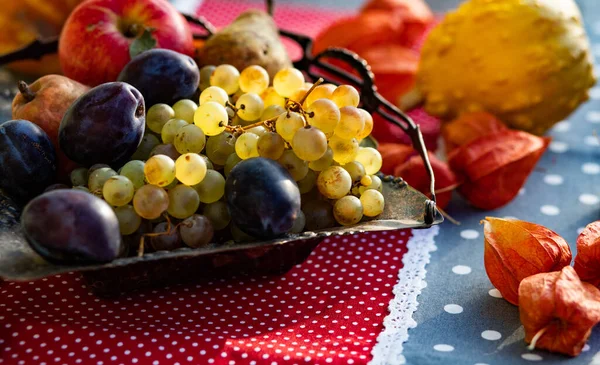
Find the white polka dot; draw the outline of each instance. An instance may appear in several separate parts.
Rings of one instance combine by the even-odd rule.
[[[584,163],[581,168],[582,172],[585,174],[593,175],[598,174],[600,173],[600,165],[595,163]]]
[[[492,330],[486,330],[481,333],[481,337],[486,340],[492,341],[499,340],[502,336],[500,332]]]
[[[488,293],[491,297],[498,298],[503,298],[502,295],[498,289],[494,288],[488,291]]]
[[[555,132],[565,132],[569,131],[571,126],[570,122],[566,121],[561,121],[553,126],[552,130]]]
[[[557,207],[553,205],[543,205],[540,209],[541,213],[546,215],[553,216],[560,214],[560,209]]]
[[[585,116],[585,118],[588,122],[595,123],[600,123],[600,111],[588,111]]]
[[[529,361],[541,361],[543,360],[542,356],[538,355],[539,354],[526,353],[521,355],[522,358]]]
[[[598,197],[598,196],[591,194],[581,194],[579,197],[579,202],[586,205],[593,205],[597,204],[600,200]]]
[[[589,90],[589,94],[591,99],[596,99],[594,100],[600,99],[600,87],[593,87],[593,88]],[[599,34],[600,34],[600,32],[596,33]]]
[[[524,195],[526,191],[526,190],[525,188],[521,188],[518,193],[518,195]]]
[[[562,184],[564,179],[563,178],[562,176],[554,174],[549,174],[544,176],[544,182],[549,185],[560,185]]]
[[[476,363],[473,365],[488,365],[490,364],[484,363]]]
[[[433,348],[435,351],[444,352],[450,352],[454,350],[454,347],[450,345],[446,344],[436,344],[438,345],[434,345]]]
[[[479,232],[475,230],[471,229],[467,229],[462,231],[461,230],[460,236],[464,239],[477,239],[479,236]]]
[[[470,274],[472,270],[469,266],[461,265],[457,265],[452,268],[453,273],[460,275],[465,275]]]
[[[569,147],[565,142],[555,141],[554,141],[549,144],[549,148],[552,152],[559,153],[563,153],[567,151]]]
[[[448,313],[453,314],[459,314],[463,312],[463,307],[459,306],[461,305],[453,304],[448,304],[444,306],[444,310]]]
[[[590,350],[590,346],[587,344],[586,343],[582,349],[583,352],[586,352]]]
[[[600,141],[598,136],[594,135],[589,135],[584,137],[584,143],[589,146],[600,146]]]

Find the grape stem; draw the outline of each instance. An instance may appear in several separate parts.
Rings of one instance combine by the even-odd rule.
[[[228,100],[226,103],[227,103],[227,107],[228,106],[232,109],[237,113],[238,109],[238,108]]]

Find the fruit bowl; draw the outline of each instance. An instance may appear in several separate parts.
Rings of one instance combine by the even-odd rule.
[[[427,197],[415,190],[400,178],[381,176],[383,184],[383,193],[387,202],[384,212],[376,219],[362,222],[357,225],[284,236],[273,240],[238,244],[211,245],[200,249],[183,248],[172,251],[160,251],[146,254],[141,257],[120,258],[108,264],[79,266],[56,265],[45,261],[29,247],[21,231],[19,220],[19,209],[7,198],[0,193],[0,278],[13,281],[27,281],[67,272],[81,272],[94,292],[100,296],[113,296],[134,290],[218,277],[249,274],[254,275],[281,274],[304,261],[323,238],[332,235],[345,235],[366,232],[410,228],[427,228],[443,221],[443,217]]]

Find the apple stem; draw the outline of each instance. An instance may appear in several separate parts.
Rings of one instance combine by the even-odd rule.
[[[18,82],[18,88],[21,93],[26,100],[30,102],[31,101],[35,99],[36,93],[32,91],[27,83],[22,80]]]

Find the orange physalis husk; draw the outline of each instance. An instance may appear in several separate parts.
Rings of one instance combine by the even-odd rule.
[[[463,183],[459,188],[459,192],[474,206],[483,209],[489,210],[498,208],[508,203],[516,196],[530,174],[551,140],[549,137],[539,137],[522,131],[507,130],[477,138],[473,141],[462,146],[449,155],[449,165]]]
[[[574,263],[574,268],[581,280],[589,283],[597,287],[600,287],[600,220],[587,225],[577,239],[577,254]]]
[[[396,167],[401,165],[409,159],[409,157],[415,155],[416,151],[410,146],[405,144],[393,143],[380,143],[378,146],[378,150],[382,157],[383,164],[380,170],[383,174],[390,175],[394,174],[394,171]]]
[[[395,13],[396,14],[400,14],[406,22],[423,23],[430,23],[434,18],[434,16],[427,4],[420,0],[372,0],[364,4],[360,12],[365,12],[375,10],[383,10]]]
[[[561,271],[537,274],[524,279],[519,287],[519,305],[520,318],[525,330],[525,341],[530,344],[530,349],[538,348],[573,356],[579,355],[591,333],[592,328],[600,321],[600,290],[590,284],[581,281],[574,269],[570,266],[565,266]]]
[[[450,152],[456,148],[471,142],[480,137],[507,130],[507,128],[498,118],[491,114],[486,112],[473,112],[469,113],[464,113],[452,121],[442,125],[442,136],[444,140],[447,152]]]
[[[484,262],[487,275],[491,282],[500,292],[505,299],[512,304],[519,305],[519,296],[518,292],[519,284],[525,278],[535,274],[559,270],[570,263],[572,256],[569,246],[564,239],[554,232],[540,225],[514,219],[506,219],[487,217],[482,222],[484,226]]]

